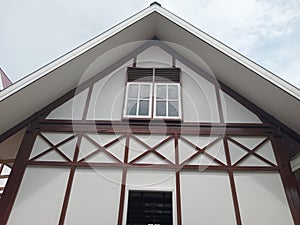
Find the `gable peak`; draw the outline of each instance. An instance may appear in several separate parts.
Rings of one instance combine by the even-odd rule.
[[[155,1],[151,3],[150,6],[157,5],[160,7],[161,7],[161,4],[156,1]]]

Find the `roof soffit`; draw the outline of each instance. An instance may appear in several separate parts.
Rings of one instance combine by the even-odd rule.
[[[16,123],[21,121],[71,89],[77,85],[83,73],[96,58],[115,47],[131,42],[150,39],[155,36],[164,41],[172,42],[185,47],[191,50],[204,60],[217,78],[222,82],[278,119],[289,126],[300,134],[300,122],[297,114],[300,110],[299,98],[299,90],[276,77],[249,60],[227,47],[166,10],[156,5],[152,5],[139,13],[133,16],[102,34],[30,75],[19,82],[4,90],[0,95],[0,105],[1,109],[0,116],[5,116]],[[24,105],[24,111],[15,115],[9,115],[12,110],[18,111],[19,103],[24,104],[24,99],[35,99],[30,104]],[[0,134],[14,125],[8,122],[0,125]],[[37,96],[33,93],[38,93],[43,86],[49,87],[41,95]],[[278,102],[274,102],[274,99],[285,104],[282,110],[278,109]],[[288,108],[292,115],[287,115],[284,108]],[[193,57],[188,59],[193,62]],[[129,47],[128,52],[124,51],[124,55],[129,52]],[[56,87],[54,91],[51,87]]]

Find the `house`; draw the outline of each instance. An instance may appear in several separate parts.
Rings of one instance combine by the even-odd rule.
[[[300,224],[300,208],[299,191],[294,172],[299,172],[300,130],[300,91],[248,59],[194,27],[154,2],[147,8],[0,92],[0,113],[2,120],[0,126],[0,159],[7,168],[12,168],[0,201],[0,224],[17,225],[63,225],[96,224],[137,225],[141,224],[178,225],[218,224],[227,225],[279,225]]]

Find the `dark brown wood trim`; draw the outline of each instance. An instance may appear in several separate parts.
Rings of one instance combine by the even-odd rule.
[[[63,203],[61,213],[59,220],[59,225],[64,225],[67,209],[70,197],[72,186],[74,178],[76,167],[77,166],[72,166],[70,171],[68,180],[67,185],[67,186]]]
[[[209,74],[201,68],[193,63],[191,62],[175,50],[169,46],[165,43],[161,41],[155,41],[153,44],[158,46],[171,55],[191,69],[208,81],[213,84],[216,85],[218,85],[216,78]]]
[[[182,225],[182,219],[181,202],[181,194],[180,177],[180,169],[179,169],[177,170],[176,171],[176,177],[175,175],[176,183],[176,203],[177,219],[177,223],[178,225]],[[179,137],[177,133],[174,135],[175,155],[175,162],[176,166],[179,166],[179,150],[178,139]]]
[[[164,121],[162,124],[162,121],[151,121],[151,133],[158,133],[156,134],[164,133],[171,134],[177,132],[184,134],[188,134],[211,135],[213,130],[213,134],[218,135],[222,135],[225,133],[229,135],[236,135],[259,136],[268,136],[271,132],[270,126],[266,125],[258,124],[230,124],[208,123],[190,123],[170,122]],[[121,133],[131,132],[136,133],[150,133],[149,126],[150,120],[144,121],[93,121],[63,121],[57,120],[55,121],[40,121],[38,124],[40,130],[45,131],[73,132],[74,125],[78,131],[82,131],[94,133],[96,128],[96,132]]]
[[[170,136],[168,137],[156,145],[152,148],[145,143],[143,142],[133,135],[131,135],[131,137],[144,146],[145,146],[148,150],[143,153],[132,160],[128,163],[134,163],[144,157],[151,152],[155,154],[160,158],[170,164],[174,164],[172,162],[162,155],[155,150],[164,144],[172,139],[174,137]]]
[[[180,178],[180,171],[177,171],[176,174],[176,199],[177,205],[176,203],[177,217],[177,223],[178,225],[182,225],[182,220],[181,203],[181,195]]]
[[[136,67],[137,63],[137,56],[134,56],[133,58],[133,62],[132,67]],[[126,80],[127,82],[127,79]]]
[[[52,144],[43,134],[39,133],[38,136],[40,136],[43,140],[49,144],[50,148],[45,150],[45,151],[40,153],[29,160],[33,161],[37,159],[51,151],[53,151],[53,150],[58,152],[62,157],[66,159],[66,161],[70,161],[69,158],[64,155],[57,147],[60,147],[58,146],[62,145],[67,142],[76,137],[78,135],[73,135],[62,141],[55,145]]]
[[[176,65],[176,59],[173,55],[172,58],[172,67],[174,67],[175,69]]]
[[[232,170],[228,170],[229,179],[230,183],[230,186],[233,202],[235,214],[236,222],[237,225],[242,225],[241,217],[240,212],[238,200],[235,184],[233,172]],[[225,136],[223,140],[224,147],[227,163],[227,165],[231,165],[231,161],[227,137]]]
[[[275,155],[277,161],[282,182],[290,209],[295,225],[300,225],[300,199],[299,192],[297,184],[295,177],[291,171],[290,162],[287,155],[288,154],[286,148],[284,144],[284,140],[281,133],[281,129],[278,127],[274,126],[272,127],[273,135],[271,136],[271,140]]]
[[[5,225],[8,220],[20,186],[26,169],[27,163],[37,134],[37,130],[35,128],[35,124],[30,124],[25,134],[15,161],[14,165],[10,174],[10,178],[9,178],[3,193],[0,200],[0,225]]]
[[[121,186],[120,199],[119,203],[118,220],[118,225],[122,225],[123,221],[124,206],[125,202],[125,196],[126,186],[127,172],[127,168],[124,168],[123,166],[122,181]],[[126,163],[128,162],[129,150],[130,134],[128,133],[127,132],[125,146],[124,163]]]
[[[91,97],[93,89],[94,88],[93,85],[91,85],[88,90],[88,93],[84,107],[83,116],[82,114],[82,119],[85,120],[87,119],[88,110],[90,105]]]
[[[95,168],[100,168],[104,167],[109,168],[117,168],[140,169],[152,169],[175,170],[182,170],[197,171],[201,170],[214,171],[229,171],[227,170],[238,171],[279,171],[279,167],[263,166],[229,166],[195,165],[181,165],[175,166],[177,165],[163,164],[150,164],[134,163],[130,164],[118,163],[112,163],[90,162],[69,162],[47,161],[29,161],[27,165],[34,166],[42,166],[67,167],[71,167],[75,165],[76,167]]]
[[[62,96],[39,111],[39,114],[42,116],[40,117],[45,119],[51,111],[60,106],[64,103],[71,99],[71,98],[75,96],[75,93],[78,93],[78,90],[74,89],[72,89],[72,90],[68,92]]]
[[[37,113],[35,113],[13,127],[8,130],[2,134],[0,136],[0,143],[1,143],[16,133],[30,124],[31,122],[36,120],[39,116]]]
[[[71,90],[66,94],[56,100],[45,107],[41,110],[38,112],[45,118],[52,110],[61,105],[79,93],[87,88],[91,87],[94,83],[98,81],[124,64],[125,63],[132,59],[138,54],[148,48],[152,46],[154,44],[150,41],[147,41],[146,43],[136,49],[107,68],[97,74],[83,83]]]
[[[235,99],[244,106],[248,109],[254,113],[261,119],[264,124],[270,124],[270,121],[271,122],[282,128],[285,132],[295,139],[300,142],[300,134],[299,134],[266,112],[239,94],[228,87],[228,86],[221,82],[216,80],[216,79],[198,66],[188,60],[176,51],[169,46],[165,42],[159,41],[155,41],[154,45],[157,45],[163,49],[191,69],[213,84],[215,84],[216,88],[221,87],[222,90],[229,95]]]
[[[242,225],[241,217],[240,212],[239,206],[237,193],[236,190],[234,176],[232,171],[229,171],[229,176],[231,191],[234,205],[234,209],[236,217],[236,221],[237,225]]]
[[[76,167],[76,165],[73,165],[70,170],[67,186],[63,203],[60,217],[58,225],[64,225],[66,215],[70,197],[72,187],[75,173]],[[82,133],[79,134],[79,135],[76,143],[74,155],[72,160],[75,162],[77,161],[79,153],[79,147],[81,143],[82,139]]]
[[[196,151],[195,153],[181,163],[181,165],[185,165],[186,164],[190,161],[196,157],[200,154],[204,154],[205,155],[213,161],[223,166],[227,166],[225,164],[217,159],[206,152],[205,151],[206,149],[217,142],[221,140],[221,137],[217,138],[207,145],[205,147],[201,148],[195,145],[191,142],[185,138],[183,137],[179,138],[189,145],[195,149]],[[185,150],[180,150],[183,151]]]
[[[224,117],[222,104],[220,94],[220,88],[217,86],[215,86],[215,91],[216,95],[217,103],[219,114],[219,118],[221,123],[225,123]]]
[[[277,166],[268,160],[264,158],[255,152],[256,151],[263,145],[268,141],[269,141],[269,138],[264,139],[262,142],[257,145],[254,149],[250,149],[233,139],[229,137],[228,136],[228,140],[229,140],[246,151],[249,152],[241,158],[236,162],[235,162],[233,166],[235,166],[241,163],[242,162],[251,155],[252,155],[269,165],[274,166],[276,167]]]
[[[39,134],[42,139],[51,146],[50,152],[52,150],[54,150],[55,151],[65,159],[66,161],[70,161],[70,159],[63,153],[58,149],[58,146],[63,145],[61,144],[65,143],[74,138],[74,135],[72,135],[72,136],[68,138],[56,145],[53,145],[52,142],[49,141],[44,135],[40,133],[41,134]],[[40,155],[44,155],[45,153],[46,152],[48,152],[48,150],[46,151],[44,152],[40,154]]]
[[[97,147],[98,147],[98,149],[91,153],[87,155],[78,162],[83,162],[89,160],[87,159],[102,151],[106,153],[106,155],[107,155],[114,160],[115,160],[120,163],[123,163],[120,160],[108,151],[105,149],[108,147],[119,141],[125,137],[127,136],[125,134],[111,141],[103,146],[100,145],[95,141],[87,135],[85,134],[82,135],[87,139],[93,144]]]
[[[223,91],[237,101],[246,108],[250,111],[254,113],[262,122],[264,124],[270,124],[270,121],[266,118],[269,118],[268,114],[264,111],[241,95],[234,91],[223,83],[221,82],[219,82],[222,91]]]

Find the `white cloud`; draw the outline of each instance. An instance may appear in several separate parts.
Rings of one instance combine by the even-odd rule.
[[[242,0],[244,1],[236,0],[227,1],[221,0],[202,0],[204,1],[189,0],[185,1],[173,0],[167,7],[176,14],[192,23],[197,27],[239,52],[253,60],[292,83],[299,86],[299,79],[296,74],[299,69],[299,58],[300,46],[298,38],[300,34],[299,30],[300,24],[300,0]],[[299,35],[295,35],[298,31]]]

